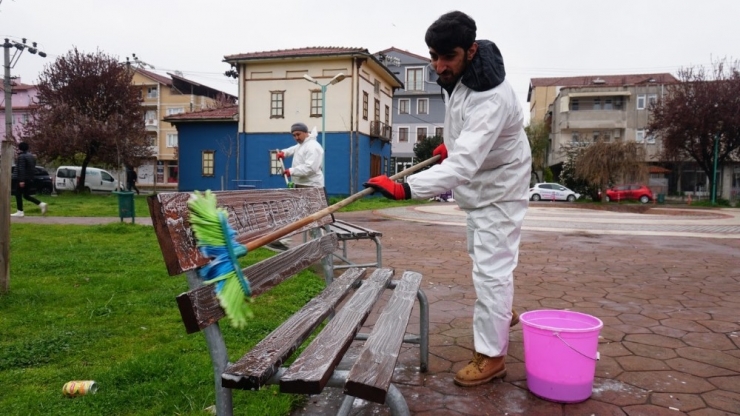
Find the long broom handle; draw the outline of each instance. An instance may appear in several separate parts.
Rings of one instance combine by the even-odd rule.
[[[258,248],[305,226],[325,216],[333,213],[355,201],[365,196],[372,194],[376,189],[369,187],[315,213],[281,228],[246,244],[247,250],[252,250]],[[397,180],[417,171],[422,168],[428,166],[437,162],[440,157],[437,155],[408,168],[390,177],[391,180]]]

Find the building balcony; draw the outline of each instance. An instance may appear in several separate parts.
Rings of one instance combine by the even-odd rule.
[[[157,130],[158,126],[158,120],[154,119],[145,119],[145,126],[147,130]]]
[[[383,141],[388,141],[389,143],[392,139],[392,126],[379,121],[371,121],[370,128],[370,137],[379,139]]]
[[[559,129],[623,129],[627,128],[627,116],[625,111],[617,110],[585,111],[571,111],[565,113],[559,117]]]

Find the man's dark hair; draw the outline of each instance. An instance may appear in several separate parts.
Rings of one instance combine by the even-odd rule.
[[[471,17],[464,13],[459,11],[452,11],[441,16],[428,28],[425,37],[425,41],[428,47],[433,48],[437,53],[442,54],[450,53],[457,47],[467,50],[475,42],[477,26],[475,22]]]
[[[29,144],[25,142],[20,142],[19,145],[19,149],[24,152],[29,150]]]

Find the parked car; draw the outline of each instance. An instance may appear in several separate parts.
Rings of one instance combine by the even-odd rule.
[[[536,201],[544,200],[548,201],[555,200],[560,200],[572,202],[581,197],[579,194],[557,183],[538,183],[529,189],[529,200]]]
[[[633,200],[638,200],[642,203],[647,203],[653,200],[654,197],[652,191],[647,186],[639,184],[628,184],[624,185],[618,185],[606,190],[606,194],[605,198],[606,202],[614,201]]]
[[[33,182],[31,184],[31,194],[51,194],[53,190],[53,183],[48,172],[44,167],[36,166],[35,169]],[[14,195],[17,184],[17,167],[12,165],[11,172],[11,194]]]
[[[112,174],[102,169],[91,167],[86,167],[85,184],[84,189],[88,192],[111,192],[118,189],[119,184]],[[60,166],[56,173],[55,186],[58,192],[65,191],[73,191],[76,187],[78,181],[81,175],[81,166]]]

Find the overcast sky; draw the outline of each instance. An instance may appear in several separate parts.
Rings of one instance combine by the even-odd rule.
[[[393,46],[425,57],[429,54],[423,39],[426,28],[440,15],[454,9],[466,12],[476,20],[479,38],[495,41],[503,53],[507,74],[528,114],[526,95],[530,78],[542,77],[675,72],[681,67],[708,66],[718,58],[740,59],[740,0],[632,0],[610,1],[588,0],[467,0],[447,1],[375,0],[371,1],[285,0],[0,0],[0,34],[4,39],[38,41],[39,48],[48,54],[46,59],[24,52],[11,72],[25,83],[35,83],[43,67],[75,47],[84,52],[99,50],[122,60],[134,54],[159,70],[182,71],[184,76],[233,94],[237,93],[236,82],[221,75],[230,67],[221,61],[225,55],[268,50],[320,46],[363,47],[373,53]]]

